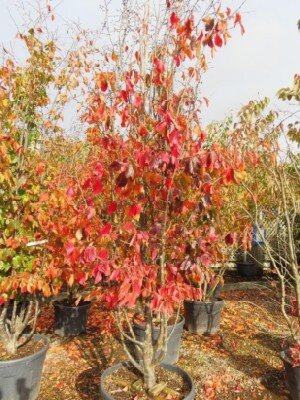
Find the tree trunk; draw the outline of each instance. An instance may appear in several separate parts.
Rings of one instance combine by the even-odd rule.
[[[7,352],[12,355],[16,354],[18,348],[17,343],[17,338],[14,334],[11,340],[7,342],[6,347]]]
[[[144,386],[147,391],[153,387],[156,383],[155,370],[154,356],[153,333],[153,324],[151,311],[149,306],[146,306],[144,311],[145,323],[145,337],[143,353],[144,378]]]
[[[156,383],[155,368],[153,364],[149,365],[144,367],[144,385],[147,391],[151,389]]]

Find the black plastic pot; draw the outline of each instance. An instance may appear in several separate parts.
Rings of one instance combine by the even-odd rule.
[[[202,334],[215,334],[220,328],[220,322],[221,312],[224,305],[224,301],[219,298],[212,301],[207,302],[184,300],[184,306],[185,326],[187,330],[193,333]]]
[[[251,278],[255,277],[257,274],[257,267],[255,263],[249,262],[237,262],[237,269],[238,275],[243,276],[241,277]]]
[[[165,357],[164,362],[168,364],[173,364],[177,362],[179,357],[179,353],[181,338],[182,333],[185,320],[181,315],[180,320],[175,326],[173,333],[172,332],[174,325],[168,325],[168,335],[172,334],[169,339],[167,347],[167,352]],[[145,328],[143,324],[140,324],[135,321],[133,327],[136,339],[140,341],[144,341],[145,337]],[[158,338],[160,330],[158,327],[154,327],[153,339],[154,341]],[[134,358],[138,359],[137,353]]]
[[[162,363],[160,366],[172,372],[175,372],[185,380],[188,386],[190,391],[188,395],[183,398],[183,400],[193,400],[195,397],[195,390],[193,381],[190,375],[184,370],[176,366],[165,363]],[[119,369],[125,367],[131,366],[130,362],[123,362],[111,367],[106,369],[101,375],[100,392],[101,398],[104,400],[114,400],[114,398],[105,390],[104,385],[106,378],[112,374]]]
[[[293,367],[292,363],[288,356],[288,350],[285,350],[280,353],[281,358],[283,361],[285,368],[289,388],[291,397],[294,400],[300,400],[300,366],[297,367]]]
[[[54,332],[58,335],[62,337],[71,337],[79,335],[86,332],[87,320],[88,312],[91,302],[83,302],[76,306],[72,306],[68,305],[63,302],[56,301],[53,303],[54,307]]]
[[[32,340],[44,340],[45,345],[41,350],[29,356],[20,359],[4,361],[0,361],[0,400],[35,400],[39,393],[42,371],[46,353],[49,347],[49,342],[46,336],[35,334]]]

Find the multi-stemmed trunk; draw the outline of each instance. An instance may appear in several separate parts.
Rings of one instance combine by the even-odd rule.
[[[165,357],[167,352],[167,342],[172,333],[168,336],[168,317],[166,313],[160,313],[158,320],[159,320],[158,324],[160,332],[156,340],[154,337],[154,316],[150,308],[149,303],[143,307],[141,315],[144,320],[144,327],[145,333],[144,340],[142,341],[136,339],[132,326],[132,321],[130,320],[126,309],[119,309],[116,313],[116,318],[118,325],[124,350],[133,366],[143,374],[143,381],[145,390],[148,391],[156,384],[156,368],[161,364]],[[140,362],[135,358],[130,350],[133,345],[140,360]],[[122,321],[126,321],[127,327],[127,331],[123,327]]]
[[[275,186],[280,196],[280,205],[272,215],[277,224],[277,230],[273,239],[266,238],[259,224],[259,209],[256,203],[256,223],[261,240],[265,247],[266,254],[274,268],[279,279],[281,292],[281,311],[286,321],[294,342],[300,342],[299,330],[300,326],[300,277],[297,259],[297,248],[295,239],[296,225],[296,217],[300,214],[299,203],[291,188],[292,186],[289,175],[282,166],[277,166],[271,172],[271,176],[275,182]],[[291,297],[294,301],[294,311],[292,316],[287,312],[287,308],[291,307]],[[298,174],[298,183],[300,176]]]
[[[0,339],[6,348],[8,354],[16,354],[19,348],[29,342],[33,335],[34,334],[36,322],[39,311],[39,303],[37,299],[32,300],[27,300],[20,303],[16,300],[13,301],[12,310],[10,310],[10,304],[8,301],[0,308]],[[21,338],[25,330],[31,324],[31,328],[24,340],[20,341]],[[20,307],[17,306],[21,303]]]

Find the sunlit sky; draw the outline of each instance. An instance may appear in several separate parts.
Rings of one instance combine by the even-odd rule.
[[[231,112],[236,113],[243,104],[247,103],[251,99],[258,99],[266,96],[270,97],[275,106],[284,107],[281,103],[276,102],[275,95],[279,88],[290,85],[294,74],[300,72],[300,34],[297,29],[297,22],[300,17],[300,0],[247,0],[241,9],[246,32],[243,36],[236,34],[226,47],[221,49],[210,64],[209,70],[203,78],[203,95],[209,99],[210,103],[209,108],[203,111],[203,119],[204,125],[214,119],[222,119]],[[101,15],[99,11],[100,0],[53,0],[51,4],[55,5],[56,23],[62,26],[70,21],[79,22],[82,28],[97,29],[101,22]],[[16,31],[21,27],[23,10],[21,9],[17,0],[0,0],[0,42],[9,49],[14,46]],[[235,0],[224,0],[223,4],[234,9],[239,2]],[[33,2],[23,0],[24,9],[29,10]],[[116,10],[119,6],[120,0],[113,0],[112,5]]]

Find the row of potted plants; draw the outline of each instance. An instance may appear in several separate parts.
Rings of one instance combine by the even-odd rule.
[[[37,398],[43,362],[49,345],[47,338],[34,334],[41,298],[55,296],[67,290],[69,295],[65,300],[54,303],[56,318],[55,333],[66,336],[82,333],[85,327],[89,301],[96,299],[112,309],[119,329],[120,338],[129,363],[115,366],[103,372],[100,391],[103,398],[113,399],[110,383],[131,366],[135,368],[135,378],[130,387],[152,397],[161,393],[190,400],[195,396],[192,378],[179,367],[170,365],[177,362],[181,330],[184,324],[193,333],[213,333],[218,331],[223,303],[216,292],[222,282],[222,276],[217,276],[210,267],[217,261],[227,261],[223,245],[242,246],[246,251],[251,240],[251,214],[238,219],[226,201],[232,195],[234,210],[244,197],[246,206],[259,199],[250,195],[253,191],[251,176],[261,161],[276,165],[270,137],[262,138],[265,104],[249,103],[226,143],[217,137],[213,139],[201,129],[200,112],[204,105],[197,87],[206,68],[207,50],[214,51],[226,43],[233,25],[243,27],[240,14],[229,9],[211,8],[201,20],[196,22],[188,5],[166,3],[160,41],[152,32],[154,14],[147,6],[136,19],[139,41],[130,48],[126,46],[117,54],[115,48],[102,54],[94,79],[95,85],[89,96],[82,119],[88,126],[86,140],[57,139],[44,140],[43,154],[36,146],[39,127],[40,110],[47,102],[48,85],[55,80],[55,45],[47,43],[44,47],[32,31],[24,37],[32,58],[28,62],[35,63],[36,71],[47,67],[40,81],[31,82],[30,96],[25,96],[31,69],[19,70],[9,63],[1,71],[2,88],[0,92],[4,110],[1,116],[1,188],[2,192],[0,221],[1,227],[0,329],[1,349],[8,359],[0,363],[0,397],[10,400],[27,391],[29,400]],[[179,392],[161,380],[161,369],[184,381]],[[131,28],[125,26],[124,35],[132,35]],[[184,303],[184,317],[180,316],[180,305]],[[296,283],[298,271],[292,258]],[[297,328],[293,334],[297,342]]]
[[[157,390],[157,368],[166,359],[169,337],[168,322],[183,300],[189,298],[194,301],[186,302],[187,327],[199,332],[207,329],[194,321],[195,313],[191,307],[213,290],[213,275],[209,267],[220,254],[219,243],[229,231],[215,230],[214,216],[222,205],[222,195],[234,181],[231,171],[240,169],[238,159],[232,159],[232,150],[219,149],[217,144],[205,149],[205,133],[200,129],[197,108],[200,103],[192,84],[200,80],[198,52],[204,49],[200,69],[205,69],[205,52],[226,38],[230,24],[240,23],[237,14],[219,12],[215,18],[210,12],[205,21],[205,36],[187,9],[178,10],[169,5],[164,25],[167,30],[166,42],[153,51],[150,33],[145,31],[142,43],[150,49],[136,47],[131,63],[123,66],[121,75],[118,71],[129,49],[117,55],[104,55],[103,67],[95,75],[95,88],[91,93],[83,120],[89,124],[87,143],[57,141],[59,149],[79,156],[71,174],[65,172],[66,161],[47,149],[48,141],[44,143],[44,157],[34,149],[38,126],[33,133],[32,122],[28,123],[26,140],[19,141],[19,133],[10,130],[1,148],[7,156],[6,169],[11,176],[5,177],[9,195],[5,201],[5,207],[13,207],[12,211],[6,210],[3,247],[15,250],[13,255],[6,254],[6,267],[1,278],[1,338],[9,358],[1,364],[1,396],[6,399],[16,399],[21,390],[28,390],[28,400],[37,398],[42,365],[48,346],[48,340],[34,334],[40,296],[48,297],[68,288],[71,296],[63,302],[55,302],[56,332],[68,336],[76,310],[85,322],[86,300],[96,298],[114,309],[123,347],[132,365],[142,374],[145,393]],[[44,56],[44,48],[32,30],[25,39],[34,55]],[[186,88],[180,93],[172,86],[188,61],[190,72],[182,81]],[[190,384],[188,397],[194,397],[191,379],[178,368],[166,366],[173,373],[185,376]],[[7,79],[7,101],[11,112],[15,111],[15,101],[10,106],[11,81]],[[87,288],[91,286],[88,296],[74,295],[73,287]],[[130,308],[138,312],[141,324],[135,320],[133,327],[128,313]],[[30,356],[15,360],[22,350],[33,352]],[[50,61],[54,58],[54,46],[47,45]],[[173,324],[174,336],[184,320]],[[7,218],[18,221],[19,225],[11,228]],[[52,82],[54,63],[50,62],[49,75]],[[129,351],[128,340],[135,347],[135,356]],[[104,382],[101,390],[104,397],[109,395]],[[29,324],[32,328],[28,336],[23,333]],[[113,119],[118,133],[112,132]],[[11,314],[9,310],[10,301],[14,299]],[[11,371],[17,366],[17,376]],[[23,253],[25,259],[16,258]],[[26,300],[19,304],[20,296]],[[15,203],[20,207],[17,214]]]

